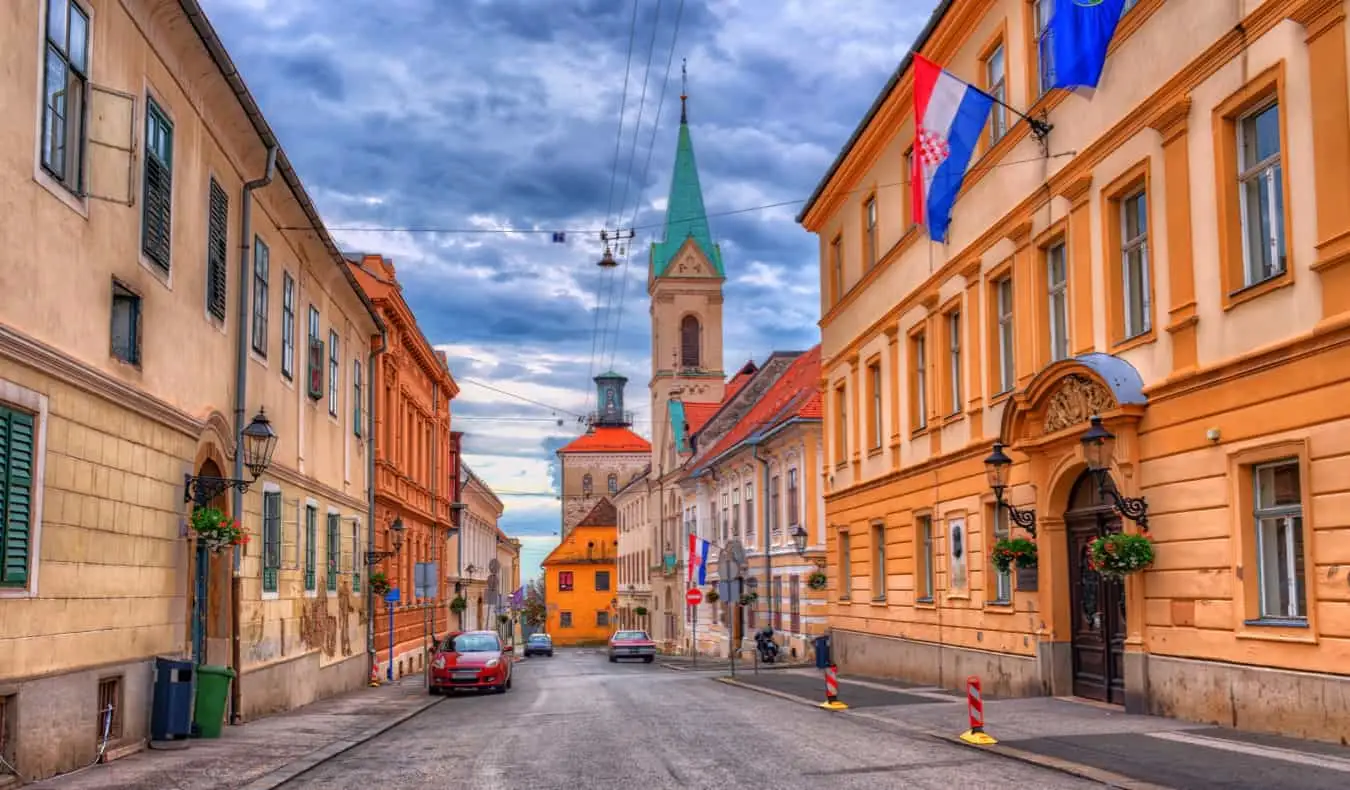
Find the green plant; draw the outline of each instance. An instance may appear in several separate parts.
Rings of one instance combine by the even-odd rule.
[[[1089,546],[1089,568],[1107,577],[1120,579],[1127,575],[1150,567],[1154,563],[1155,553],[1153,543],[1147,534],[1142,532],[1137,534],[1113,533],[1094,539]]]
[[[369,583],[372,593],[377,597],[383,597],[392,588],[386,575],[383,571],[374,571],[369,576]]]
[[[739,599],[740,606],[749,606],[758,600],[758,594],[755,592],[748,592],[741,595]]]
[[[811,573],[808,577],[807,583],[810,588],[817,591],[826,589],[828,581],[826,574],[822,570],[818,570]]]
[[[705,598],[708,603],[715,603],[720,600],[720,596],[717,590],[713,589],[706,594]]]
[[[1001,573],[1007,573],[1014,564],[1019,568],[1032,568],[1037,566],[1037,545],[1032,541],[1025,538],[1005,538],[999,540],[995,543],[991,553],[991,560],[996,569]]]
[[[634,612],[637,616],[642,617],[646,617],[649,611],[645,606],[638,606],[634,608]]]
[[[450,610],[457,614],[463,613],[467,608],[467,600],[462,596],[457,596],[450,602]]]
[[[196,508],[192,513],[190,523],[200,542],[210,551],[217,552],[234,545],[245,546],[250,537],[237,520],[230,520],[216,507]]]

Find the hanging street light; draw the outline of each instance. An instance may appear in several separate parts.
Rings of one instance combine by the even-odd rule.
[[[808,535],[806,530],[802,526],[798,525],[792,531],[791,536],[796,551],[799,556],[805,553]]]
[[[996,498],[996,506],[1005,508],[1013,522],[1034,537],[1036,536],[1036,516],[1034,511],[1021,511],[1003,498],[1008,485],[1012,462],[1011,458],[1003,452],[1004,446],[1001,442],[994,442],[992,454],[984,460],[988,482]]]
[[[368,566],[373,566],[386,559],[396,556],[404,545],[404,537],[405,527],[401,517],[395,517],[389,528],[390,538],[393,548],[390,550],[367,552],[365,561]]]
[[[199,476],[185,474],[184,502],[193,502],[197,508],[206,507],[210,501],[232,487],[244,493],[269,467],[278,439],[262,407],[259,412],[242,432],[237,452],[241,453],[243,464],[252,475],[252,479],[244,480],[203,475]]]
[[[1090,471],[1096,479],[1099,493],[1104,497],[1110,498],[1116,512],[1138,524],[1144,530],[1148,530],[1147,503],[1144,497],[1126,497],[1119,493],[1110,477],[1110,468],[1113,461],[1117,436],[1104,427],[1101,417],[1094,414],[1090,419],[1090,427],[1080,439],[1083,449],[1084,457]]]

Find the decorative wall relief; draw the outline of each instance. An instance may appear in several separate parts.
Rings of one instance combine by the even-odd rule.
[[[1117,407],[1116,400],[1106,387],[1097,382],[1078,374],[1070,374],[1062,379],[1047,401],[1043,433],[1053,433],[1078,424],[1087,422],[1091,416],[1101,414]]]

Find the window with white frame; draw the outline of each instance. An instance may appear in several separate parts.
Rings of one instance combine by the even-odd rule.
[[[1237,124],[1238,143],[1241,223],[1242,227],[1245,285],[1250,286],[1283,274],[1287,267],[1284,238],[1283,188],[1279,109],[1278,103],[1272,102],[1241,117]]]
[[[991,146],[999,141],[1007,130],[1007,110],[1003,103],[1007,101],[1004,47],[1001,43],[989,54],[985,62],[987,93],[996,100],[991,113],[989,140]]]
[[[932,520],[931,516],[925,515],[918,518],[919,560],[918,584],[917,595],[920,601],[933,602],[935,590],[935,552]]]
[[[268,247],[259,235],[254,237],[253,299],[252,322],[252,350],[261,357],[266,358],[268,345],[269,284],[270,280],[270,252]]]
[[[1300,471],[1298,459],[1286,459],[1257,466],[1253,469],[1255,538],[1259,584],[1260,617],[1264,618],[1301,620],[1307,618],[1305,561]]]
[[[1067,358],[1069,354],[1066,249],[1064,243],[1058,242],[1046,249],[1046,273],[1047,277],[1050,338],[1050,354],[1052,362]]]
[[[1121,254],[1124,334],[1127,339],[1147,333],[1151,327],[1151,313],[1147,245],[1147,201],[1145,192],[1141,190],[1120,201]]]
[[[1007,392],[1013,388],[1015,372],[1014,362],[1013,289],[1011,277],[1005,277],[995,283],[998,354],[998,393]]]
[[[340,360],[339,349],[339,339],[336,331],[330,329],[329,342],[329,377],[328,406],[329,414],[334,417],[338,415],[339,381]]]
[[[1055,80],[1055,70],[1052,31],[1050,23],[1054,10],[1055,0],[1035,0],[1033,10],[1035,38],[1037,49],[1037,96],[1043,95],[1049,91]]]
[[[747,482],[744,486],[744,497],[745,529],[747,541],[753,544],[755,519],[753,485]]]
[[[914,354],[913,364],[914,384],[914,396],[915,400],[914,409],[915,429],[921,429],[927,426],[927,415],[928,411],[926,399],[927,389],[926,372],[927,368],[926,351],[926,337],[922,333],[914,336],[912,346]]]
[[[734,488],[731,493],[731,531],[733,537],[739,538],[741,534],[741,518],[740,495],[740,488]]]
[[[871,196],[865,204],[865,230],[866,252],[866,266],[870,268],[877,263],[879,253],[878,244],[878,213],[876,196]]]
[[[295,282],[289,272],[283,272],[282,335],[282,375],[288,380],[293,380],[295,356],[295,327],[296,315],[295,292]]]
[[[871,435],[870,448],[875,449],[881,448],[883,444],[883,410],[881,365],[879,361],[868,364],[869,388],[871,396],[871,413],[870,418]]]
[[[788,525],[794,527],[800,525],[800,503],[798,477],[798,470],[795,466],[788,470],[787,492],[788,500]]]
[[[955,414],[961,411],[962,394],[961,387],[961,312],[954,310],[946,315],[947,322],[949,395],[951,400],[950,407],[950,413]]]
[[[48,0],[45,37],[41,164],[44,170],[77,196],[84,194],[84,159],[86,139],[86,122],[85,101],[89,69],[90,30],[89,17],[79,5],[69,0]]]

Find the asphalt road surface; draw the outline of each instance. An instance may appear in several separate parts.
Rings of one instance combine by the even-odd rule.
[[[773,790],[922,789],[1035,787],[1039,790],[1098,787],[1095,783],[860,719],[849,718],[714,681],[710,672],[678,672],[642,662],[611,664],[599,650],[559,650],[554,658],[537,657],[517,664],[512,690],[505,694],[455,695],[389,731],[290,781],[284,788],[452,788],[468,790],[662,790],[666,788],[764,788]]]

